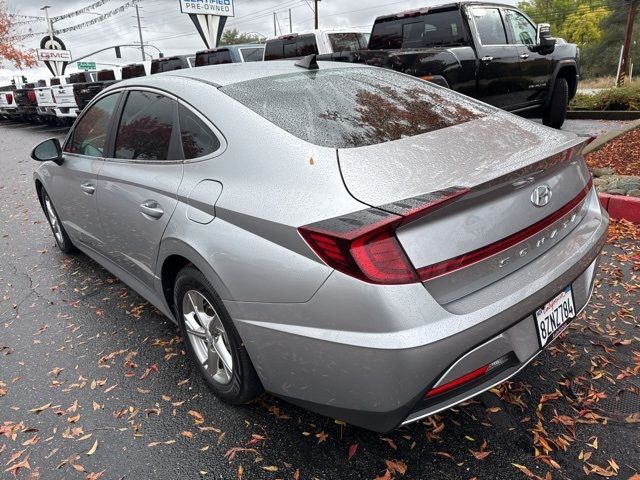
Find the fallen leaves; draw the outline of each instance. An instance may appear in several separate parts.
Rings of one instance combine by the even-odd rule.
[[[93,455],[97,450],[98,446],[98,440],[96,439],[93,445],[90,449],[90,450],[86,452],[86,455],[89,456]]]
[[[486,450],[488,444],[486,440],[484,440],[480,447],[480,451],[474,451],[470,449],[469,450],[472,454],[477,460],[483,460],[487,457],[493,452],[491,451]]]
[[[358,444],[354,444],[350,446],[348,450],[348,460],[352,460],[351,459],[356,453],[358,449]]]
[[[52,403],[50,402],[46,404],[39,407],[34,408],[29,410],[31,412],[38,414],[48,409],[52,406]]]

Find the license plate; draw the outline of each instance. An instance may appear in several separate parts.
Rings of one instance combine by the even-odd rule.
[[[565,290],[544,306],[537,310],[535,314],[536,325],[541,347],[545,347],[548,342],[552,340],[564,330],[568,324],[570,319],[574,318],[576,314],[571,287],[570,285]]]

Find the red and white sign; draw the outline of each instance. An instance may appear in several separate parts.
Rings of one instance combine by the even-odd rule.
[[[49,49],[37,49],[38,60],[42,61],[63,62],[70,62],[72,59],[71,52],[67,50]]]

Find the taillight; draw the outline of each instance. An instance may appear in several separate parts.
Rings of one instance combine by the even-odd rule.
[[[408,221],[412,221],[442,206],[468,191],[460,186],[438,191],[374,208],[363,210],[298,228],[298,231],[313,250],[327,265],[343,273],[370,283],[379,284],[405,284],[421,282],[417,272],[407,257],[395,234],[396,228]]]
[[[395,236],[394,231],[401,221],[401,217],[375,209],[368,209],[345,216],[298,228],[299,232],[316,254],[329,266],[341,272],[364,281],[377,284],[403,284],[419,282],[417,274]]]
[[[29,90],[27,93],[28,100],[31,102],[35,102],[36,100],[36,95],[34,91],[33,90]]]
[[[8,93],[4,95],[8,104],[14,103],[13,102],[13,95],[9,93]]]

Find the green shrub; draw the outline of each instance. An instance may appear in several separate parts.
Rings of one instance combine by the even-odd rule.
[[[575,110],[631,110],[636,111],[640,110],[640,85],[634,84],[620,88],[611,88],[600,91],[592,95],[578,93],[570,104],[570,109]]]

